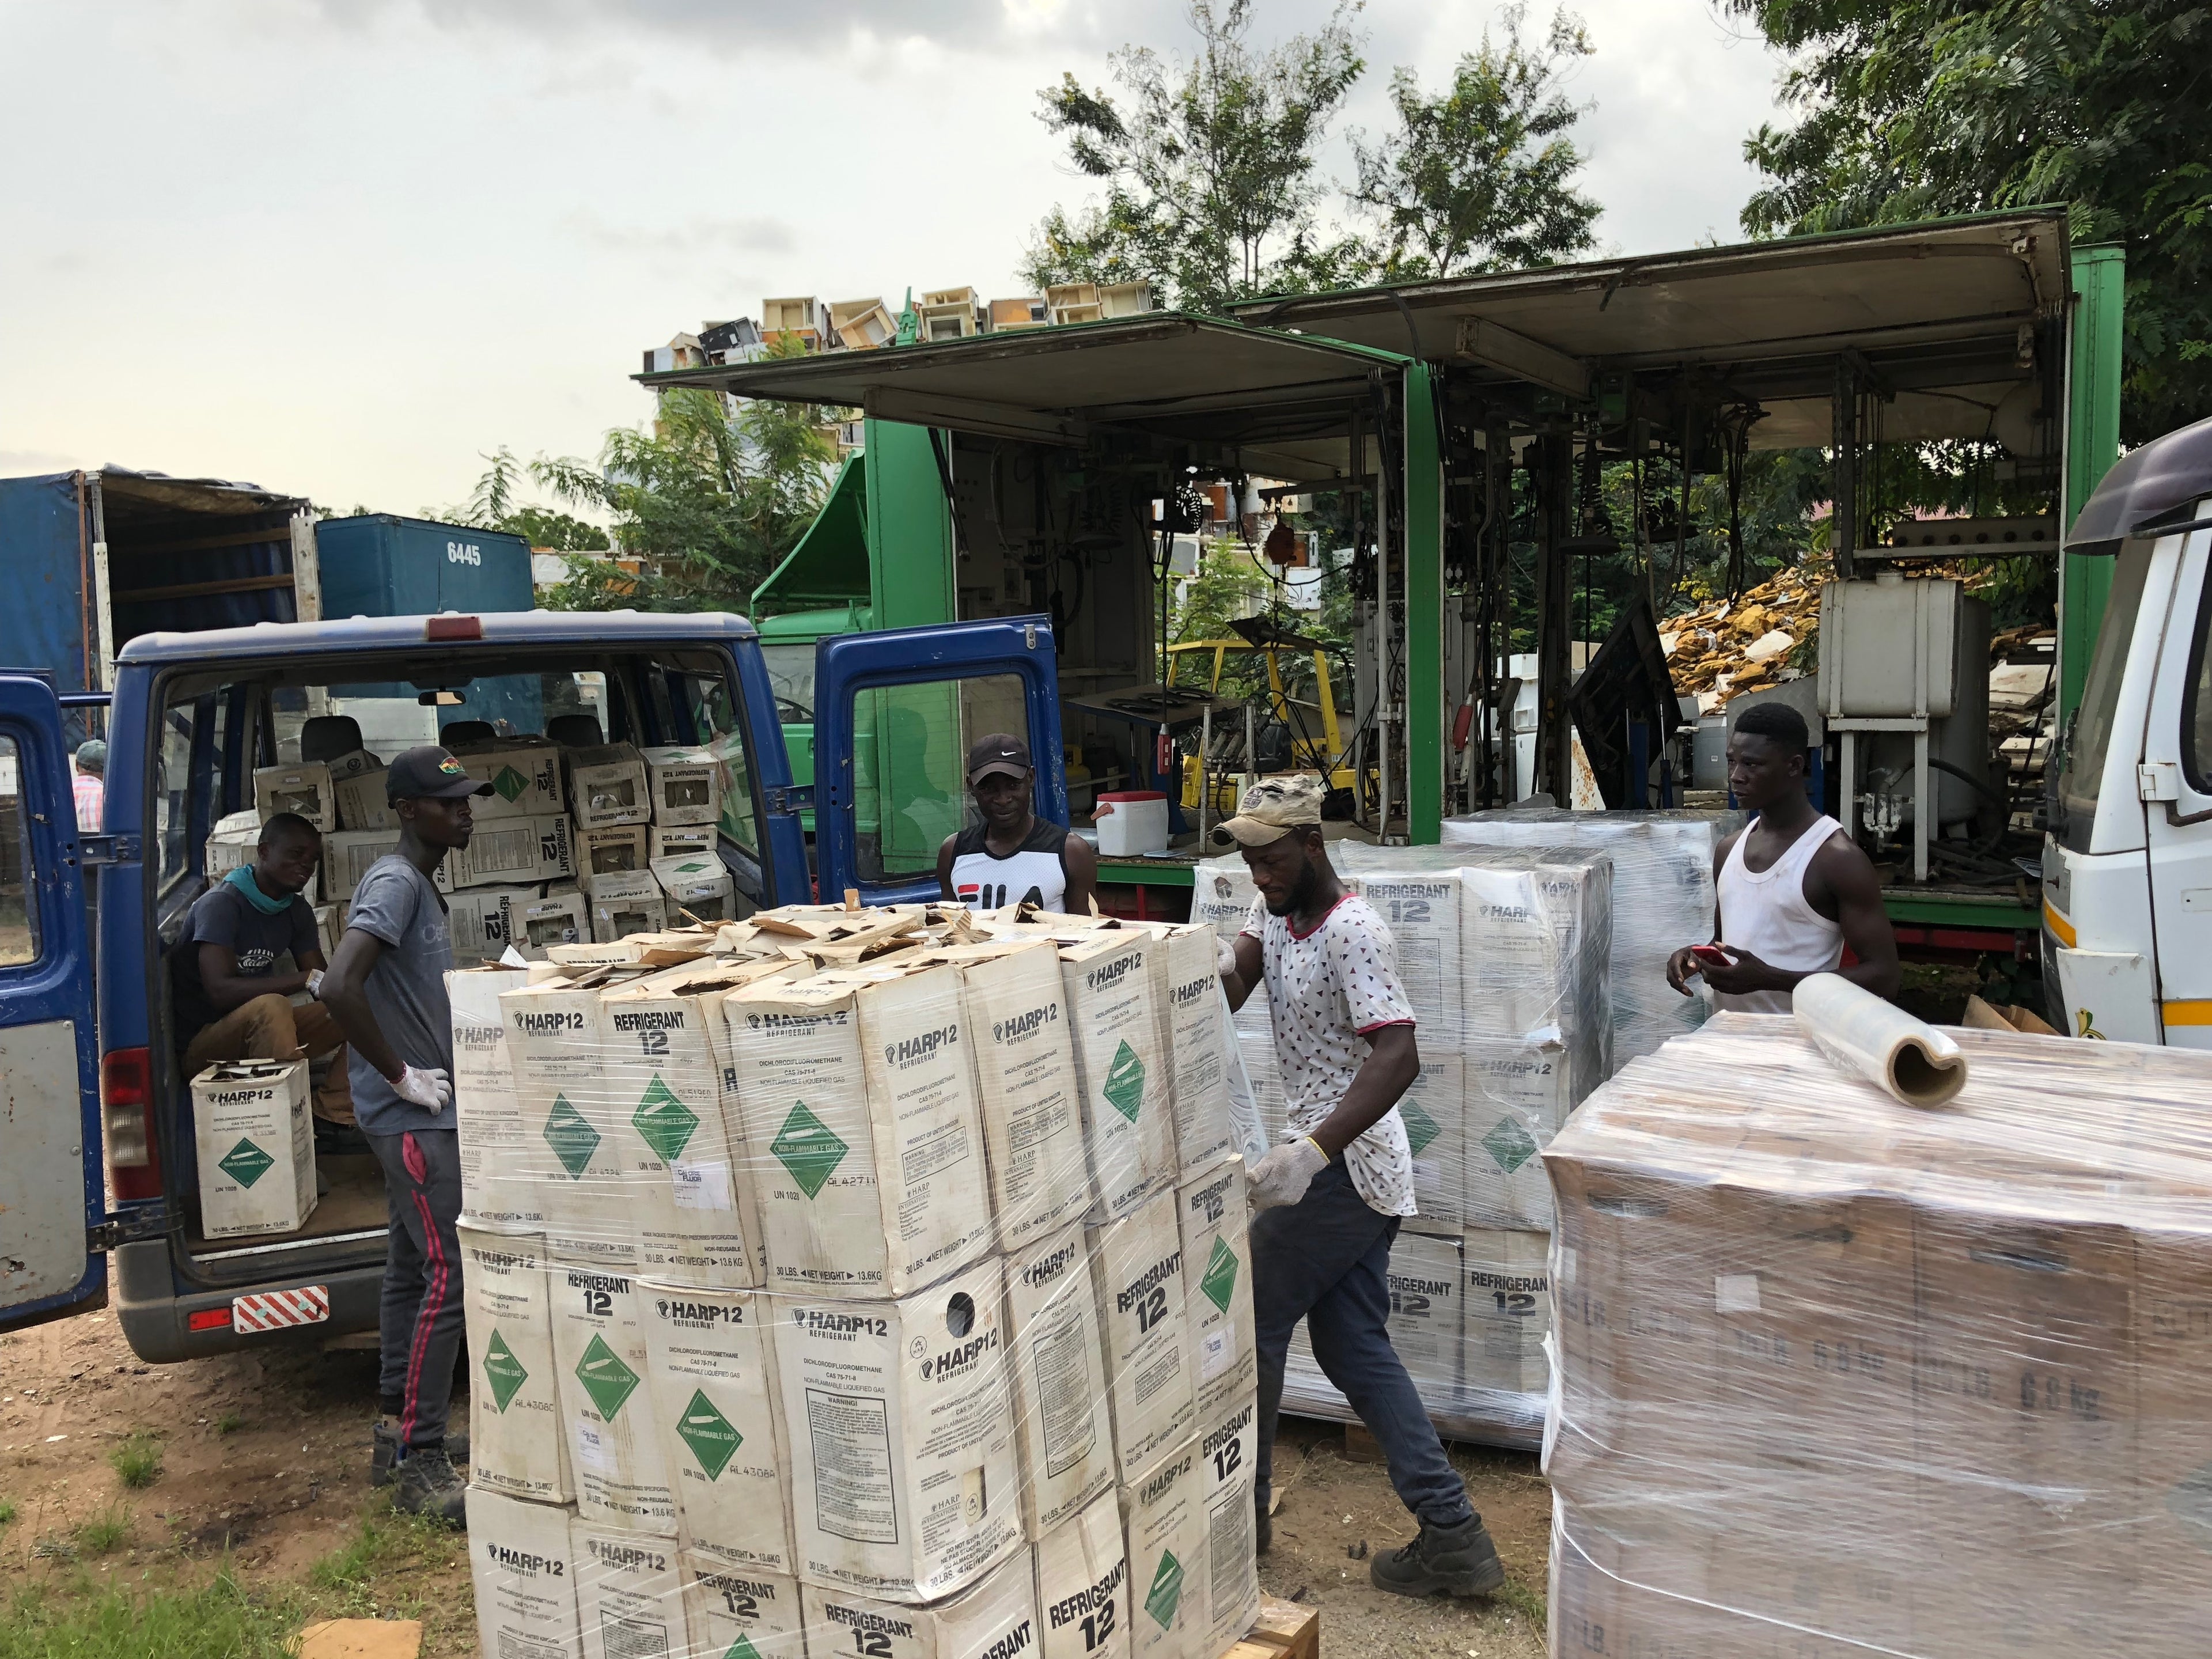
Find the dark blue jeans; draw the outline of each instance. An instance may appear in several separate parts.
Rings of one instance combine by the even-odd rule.
[[[1449,1528],[1474,1515],[1462,1480],[1452,1467],[1387,1333],[1389,1258],[1401,1221],[1372,1210],[1358,1194],[1341,1157],[1323,1170],[1298,1204],[1257,1212],[1250,1225],[1258,1387],[1257,1499],[1264,1508],[1271,1493],[1272,1461],[1288,1346],[1295,1323],[1304,1317],[1319,1366],[1375,1437],[1385,1453],[1391,1482],[1403,1503],[1425,1524]]]

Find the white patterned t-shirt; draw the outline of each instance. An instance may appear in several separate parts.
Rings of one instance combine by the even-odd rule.
[[[1370,1049],[1366,1036],[1387,1025],[1414,1024],[1413,1014],[1396,974],[1394,938],[1365,900],[1346,893],[1310,933],[1302,935],[1255,900],[1241,931],[1261,942],[1275,1051],[1289,1116],[1285,1139],[1310,1133],[1336,1110]],[[1346,1148],[1346,1159],[1355,1188],[1370,1207],[1388,1216],[1416,1214],[1410,1152],[1403,1121],[1395,1107]]]

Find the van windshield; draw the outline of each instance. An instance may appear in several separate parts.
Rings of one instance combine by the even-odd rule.
[[[2151,544],[2133,539],[2124,544],[2120,553],[2057,790],[2063,823],[2062,841],[2071,851],[2087,851],[2126,666],[2147,580]]]
[[[812,642],[763,643],[762,653],[776,699],[780,722],[786,725],[804,725],[812,722],[816,651]]]

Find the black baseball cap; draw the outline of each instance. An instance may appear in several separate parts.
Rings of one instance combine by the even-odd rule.
[[[386,775],[387,804],[407,799],[433,798],[447,799],[493,793],[492,783],[471,778],[460,763],[441,746],[426,745],[405,750],[390,762]]]
[[[1035,769],[1029,746],[1020,737],[1001,732],[984,736],[972,745],[968,757],[967,776],[971,786],[994,773],[1021,777]]]

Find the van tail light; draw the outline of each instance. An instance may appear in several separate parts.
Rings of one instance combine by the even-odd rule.
[[[155,1121],[149,1049],[142,1047],[109,1050],[102,1057],[101,1087],[106,1149],[115,1197],[124,1200],[152,1200],[162,1196],[162,1180]]]

